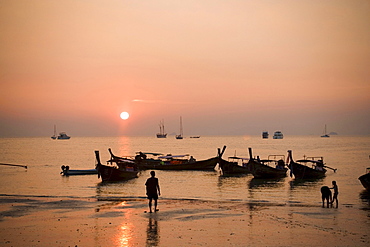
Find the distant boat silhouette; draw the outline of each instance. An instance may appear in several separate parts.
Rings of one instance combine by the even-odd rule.
[[[183,133],[182,122],[182,118],[180,115],[180,134],[178,135],[176,135],[176,139],[183,139]]]
[[[159,125],[160,131],[161,132],[157,133],[157,138],[165,138],[167,137],[167,133],[165,133],[164,126],[164,120],[162,120]]]
[[[56,125],[54,125],[54,135],[50,138],[54,140],[56,139],[61,140],[66,140],[72,138],[69,136],[64,132],[60,132],[58,136],[56,136]]]
[[[327,133],[327,127],[325,123],[324,134],[320,136],[322,137],[330,137]]]
[[[56,125],[54,125],[54,134],[51,138],[54,140],[57,139],[56,132]]]
[[[283,139],[283,133],[280,131],[275,131],[273,138],[274,139]]]

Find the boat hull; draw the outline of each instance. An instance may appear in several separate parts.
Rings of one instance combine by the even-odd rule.
[[[234,175],[249,174],[250,172],[250,170],[246,167],[238,165],[236,162],[230,162],[223,159],[220,159],[219,164],[221,171],[222,169],[222,174],[227,176],[228,175]]]
[[[361,176],[358,178],[365,189],[370,191],[370,173],[366,173],[368,174],[365,174]]]
[[[95,169],[87,169],[83,170],[66,170],[62,171],[62,174],[66,176],[75,175],[87,175],[98,174],[98,171]]]
[[[312,179],[325,177],[326,169],[322,168],[324,169],[322,171],[314,169],[309,167],[295,162],[291,162],[289,165],[289,169],[291,170],[291,174],[293,174],[296,179]]]
[[[287,168],[280,169],[276,168],[263,164],[259,163],[259,162],[254,160],[250,160],[247,164],[247,167],[251,174],[256,178],[261,178],[265,179],[274,178],[281,178],[286,177]]]
[[[147,161],[143,160],[138,163],[137,164],[140,170],[152,169],[163,170],[198,170],[209,171],[214,170],[214,169],[218,162],[218,157],[214,157],[206,160],[197,161],[193,162],[188,162],[184,163],[174,164],[170,162],[162,162],[159,160],[155,160]]]
[[[98,177],[101,177],[103,182],[120,181],[127,180],[138,177],[138,173],[139,171],[134,169],[130,170],[125,169],[125,170],[120,169],[113,167],[100,164],[97,165]]]
[[[157,138],[166,138],[167,136],[167,134],[157,134]]]

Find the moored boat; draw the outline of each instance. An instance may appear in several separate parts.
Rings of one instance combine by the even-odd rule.
[[[95,169],[70,169],[70,167],[68,166],[64,166],[64,165],[60,167],[62,168],[61,174],[65,176],[76,175],[87,175],[98,174],[98,171]]]
[[[157,135],[157,138],[165,138],[167,137],[167,133],[165,133],[164,124],[164,120],[162,120],[161,122],[160,120],[159,129],[160,127],[160,131],[161,132],[157,133],[156,137]]]
[[[370,167],[366,169],[366,173],[358,178],[365,189],[370,191]]]
[[[273,139],[283,139],[283,133],[280,131],[275,131],[274,134]]]
[[[169,155],[164,155],[157,153],[147,153],[139,152],[135,157],[134,161],[137,166],[140,170],[154,169],[161,170],[198,170],[209,171],[213,171],[218,162],[218,157],[208,158],[210,159],[202,160],[198,161],[188,154],[182,155],[175,155],[167,154]],[[110,149],[108,150],[115,159],[129,159],[129,157],[119,157],[114,155]],[[148,158],[148,155],[153,155],[157,158]]]
[[[52,137],[51,135],[51,139],[53,139],[53,140],[57,139],[56,130],[56,125],[54,125],[54,133]]]
[[[98,178],[101,177],[103,182],[116,181],[128,180],[129,179],[136,178],[138,175],[139,171],[134,161],[128,160],[118,159],[120,160],[114,159],[112,159],[108,161],[109,165],[105,165],[101,164],[100,159],[99,151],[95,151],[96,161],[97,161],[96,168],[97,172],[98,170]]]
[[[323,160],[323,157],[304,157],[304,159],[300,160],[294,161],[292,155],[292,151],[288,149],[288,160],[290,160],[288,167],[289,167],[290,171],[290,176],[295,175],[293,176],[297,179],[312,179],[325,177],[327,175],[325,175],[327,170],[325,168],[333,169],[335,173],[336,169],[326,166]]]
[[[225,145],[222,150],[219,147],[218,149],[219,167],[221,171],[223,176],[228,176],[241,175],[250,173],[250,172],[245,166],[245,162],[243,161],[248,160],[247,159],[234,156],[235,157],[230,157],[226,160],[222,159],[222,157],[226,149]],[[241,161],[242,165],[237,164],[240,163],[237,161]]]
[[[285,156],[283,155],[270,155],[269,154],[268,159],[260,159],[257,155],[257,159],[253,157],[251,148],[248,148],[250,157],[248,164],[247,162],[247,167],[252,174],[255,178],[262,178],[266,179],[275,178],[281,178],[286,177],[286,173],[288,169],[285,166],[285,161],[284,163]]]
[[[250,173],[249,169],[245,166],[247,164],[243,161],[247,160],[246,158],[236,157],[228,157],[228,160],[223,160],[225,159],[220,158],[219,165],[222,172],[222,175],[226,176],[235,175],[249,174]],[[239,165],[238,159],[242,161],[242,165]]]
[[[185,157],[189,155],[166,155],[168,156],[163,156],[157,157],[162,160],[160,164],[159,165],[155,164],[152,168],[146,168],[148,169],[169,170],[193,170],[210,171],[214,170],[218,162],[218,157],[214,157],[204,160],[200,160],[198,161],[191,157],[188,160],[187,158],[183,159]]]
[[[54,125],[54,133],[52,137],[51,135],[51,139],[56,140],[56,139],[61,140],[66,140],[72,138],[69,136],[64,132],[60,132],[58,136],[56,134],[56,125]]]
[[[176,135],[176,139],[183,139],[183,131],[182,122],[182,118],[180,115],[180,134],[178,135]]]
[[[65,132],[60,132],[57,138],[59,141],[60,139],[65,140],[72,138],[65,133]]]
[[[323,135],[321,135],[321,137],[326,138],[330,137],[327,133],[327,128],[325,123],[325,125]]]

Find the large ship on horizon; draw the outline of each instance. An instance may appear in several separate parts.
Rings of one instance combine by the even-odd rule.
[[[164,120],[162,120],[161,122],[160,120],[159,129],[160,127],[160,131],[161,132],[157,133],[156,137],[157,135],[157,138],[165,138],[167,137],[167,133],[165,133],[164,126]]]

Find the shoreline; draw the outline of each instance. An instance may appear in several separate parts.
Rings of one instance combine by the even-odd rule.
[[[94,198],[65,198],[13,196],[0,196],[0,228],[1,232],[0,245],[5,246],[247,246],[319,246],[325,243],[336,246],[370,246],[370,238],[368,231],[368,219],[361,216],[362,212],[349,206],[339,205],[339,208],[323,208],[319,206],[286,205],[232,201],[172,200],[160,198],[158,204],[159,212],[153,213],[144,213],[148,208],[146,199]]]

